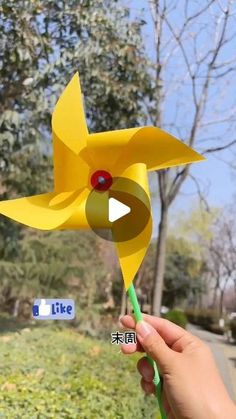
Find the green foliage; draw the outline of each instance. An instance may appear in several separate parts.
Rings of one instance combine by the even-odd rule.
[[[180,326],[185,329],[188,321],[186,316],[184,312],[176,309],[175,309],[167,312],[164,316],[164,318]]]
[[[0,361],[2,370],[0,380],[0,412],[4,412],[4,418],[8,419],[19,418],[25,419],[32,418],[53,418],[57,417],[70,419],[77,418],[84,419],[101,417],[106,419],[121,418],[155,418],[157,413],[156,401],[154,397],[146,397],[140,388],[139,376],[135,366],[139,356],[127,357],[120,355],[118,347],[113,345],[109,342],[87,338],[70,329],[59,330],[50,326],[33,329],[24,329],[19,333],[13,333],[0,337]]]
[[[205,264],[203,260],[197,258],[191,247],[191,243],[187,240],[169,236],[167,244],[167,251],[165,277],[165,281],[163,293],[163,304],[170,308],[177,307],[185,307],[186,304],[194,305],[204,290],[204,283],[202,278],[205,268]],[[155,266],[156,246],[156,241],[152,241],[141,269],[141,279],[139,279],[139,286],[142,290],[142,294],[147,296],[149,304],[152,300],[152,296],[153,278]]]
[[[5,199],[53,190],[52,168],[51,129],[50,124],[53,107],[65,86],[78,69],[85,98],[87,120],[91,131],[97,131],[135,126],[144,123],[143,99],[151,97],[151,84],[146,69],[146,61],[141,36],[142,20],[131,20],[128,9],[110,0],[55,1],[31,0],[2,0],[0,7],[1,54],[0,54],[0,198]],[[66,290],[73,295],[78,294],[82,305],[90,307],[95,301],[104,297],[106,284],[106,274],[102,267],[102,258],[93,256],[98,253],[95,240],[89,242],[82,233],[45,233],[32,235],[20,225],[1,217],[0,222],[0,287],[3,297],[0,304],[13,304],[17,296],[31,298],[35,293],[60,296]]]
[[[172,307],[177,306],[184,302],[187,299],[194,301],[198,295],[202,292],[201,273],[203,267],[201,262],[193,254],[187,241],[170,237],[167,244],[167,253],[165,277],[163,297],[163,302],[165,306]]]
[[[4,260],[0,261],[0,288],[2,297],[0,301],[0,309],[5,310],[7,306],[12,314],[15,301],[18,299],[23,299],[27,298],[30,302],[37,296],[45,296],[55,298],[62,296],[78,300],[81,308],[90,306],[98,301],[104,301],[104,290],[107,284],[107,271],[99,255],[99,251],[96,237],[90,232],[67,231],[61,232],[39,232],[28,229],[22,240],[18,241],[18,256],[13,262]]]
[[[172,226],[172,234],[178,237],[185,237],[189,244],[189,247],[194,254],[195,254],[197,258],[204,258],[206,244],[210,242],[214,235],[213,227],[216,220],[220,212],[220,208],[213,208],[209,211],[207,211],[200,206],[199,203],[196,203],[191,210],[185,211],[181,210],[181,212],[177,213],[175,223],[173,228]]]
[[[220,329],[221,331],[223,330],[219,328],[219,313],[214,310],[208,309],[196,309],[192,310],[186,310],[185,313],[188,319],[188,321],[194,324],[198,325],[207,330],[220,334]]]
[[[97,130],[105,130],[138,125],[143,117],[142,104],[143,97],[151,94],[149,77],[146,72],[144,50],[141,39],[141,27],[144,21],[131,21],[128,9],[119,7],[117,2],[96,0],[78,2],[74,0],[66,1],[21,0],[16,3],[14,0],[2,0],[0,9],[1,53],[0,59],[1,97],[0,111],[1,173],[4,180],[16,171],[24,180],[27,172],[29,177],[32,168],[26,162],[39,163],[39,171],[42,158],[48,155],[51,147],[49,147],[51,112],[61,92],[76,70],[80,71],[83,90],[86,96],[86,111],[90,128]],[[24,182],[18,182],[17,193],[24,192]]]

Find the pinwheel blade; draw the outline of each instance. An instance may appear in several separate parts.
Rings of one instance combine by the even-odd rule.
[[[132,136],[124,148],[124,152],[120,160],[124,166],[125,165],[138,162],[142,162],[146,164],[148,170],[157,170],[205,160],[205,158],[177,138],[167,132],[155,127],[142,127]]]
[[[172,135],[158,128],[150,126],[148,127],[143,127],[112,131],[95,134],[90,134],[88,144],[89,152],[94,162],[98,159],[102,162],[103,166],[108,168],[109,162],[112,162],[115,175],[129,166],[136,163],[145,163],[148,171],[161,169],[205,160],[205,158],[181,141]]]
[[[65,227],[67,221],[70,219],[74,212],[80,208],[85,198],[83,195],[84,192],[76,191],[69,196],[57,200],[58,195],[54,192],[32,196],[0,202],[0,212],[1,214],[25,225],[34,228],[42,230],[51,230],[63,228]],[[86,217],[81,216],[79,226],[85,227],[88,223],[85,223]]]
[[[77,154],[86,146],[87,142],[88,131],[84,112],[82,96],[78,72],[76,73],[66,87],[59,99],[55,107],[52,117],[52,129],[57,139],[61,141],[72,151]]]
[[[145,228],[138,236],[131,240],[123,242],[115,242],[120,264],[126,290],[128,289],[141,265],[146,253],[151,239],[152,231],[152,219],[150,218],[148,223]]]
[[[85,159],[80,156],[81,151],[86,149],[87,141],[89,133],[88,132],[83,105],[83,101],[78,73],[76,73],[67,86],[57,102],[52,118],[53,142],[54,154],[53,152],[54,170],[54,185],[55,191],[68,191],[77,189],[86,186],[90,169]]]
[[[150,216],[144,229],[136,236],[128,240],[118,242],[117,237],[121,233],[116,231],[115,224],[112,230],[113,237],[117,251],[125,285],[125,288],[128,289],[134,278],[142,262],[148,248],[151,239],[152,231],[152,222],[151,211]],[[122,173],[121,178],[125,178],[135,182],[140,186],[145,193],[145,195],[150,200],[147,172],[146,164],[139,163],[130,166]],[[139,214],[133,215],[137,218],[132,220],[134,223],[138,223]],[[127,192],[132,195],[132,191],[130,188]],[[139,195],[138,199],[143,199],[143,197]]]

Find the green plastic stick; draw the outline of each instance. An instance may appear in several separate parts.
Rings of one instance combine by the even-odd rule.
[[[162,419],[166,419],[166,415],[163,408],[162,404],[161,395],[161,384],[160,377],[156,363],[151,357],[147,356],[147,358],[149,362],[152,366],[154,370],[154,376],[153,383],[155,384],[156,388],[156,396],[158,403],[158,405]],[[135,289],[132,283],[127,291],[129,298],[133,308],[136,321],[137,322],[142,320],[142,315],[135,290]]]

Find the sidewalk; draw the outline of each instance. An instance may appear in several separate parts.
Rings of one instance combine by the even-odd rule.
[[[207,331],[203,330],[197,326],[189,324],[187,329],[193,334],[197,336],[208,344],[211,349],[225,385],[232,399],[236,402],[236,345],[231,344],[226,341],[224,337]]]

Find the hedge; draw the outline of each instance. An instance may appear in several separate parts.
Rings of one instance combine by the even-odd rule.
[[[184,312],[180,310],[174,309],[175,310],[171,310],[164,315],[163,317],[184,328],[186,328],[187,323],[188,321],[186,316]]]
[[[193,324],[201,326],[204,329],[213,332],[213,333],[222,334],[224,333],[224,329],[219,326],[219,316],[218,314],[215,310],[207,309],[198,310],[200,309],[195,309],[193,310],[186,310],[185,313],[189,322]]]
[[[232,333],[233,340],[234,338],[236,341],[236,319],[232,319],[234,320],[231,320],[230,324],[230,328]]]

